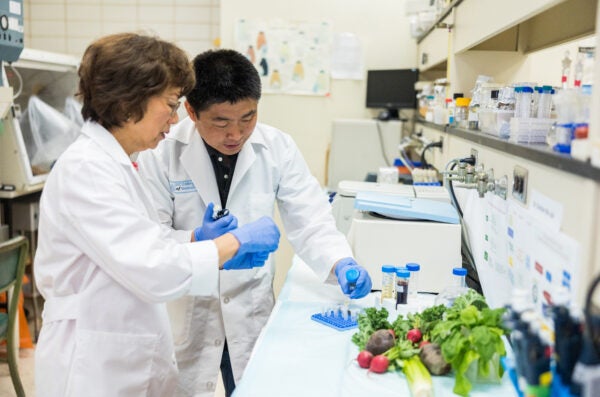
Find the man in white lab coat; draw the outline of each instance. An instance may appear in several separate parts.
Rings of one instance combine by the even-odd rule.
[[[155,150],[144,153],[139,158],[140,172],[148,181],[162,221],[174,228],[173,234],[183,240],[189,237],[189,232],[201,219],[207,206],[214,203],[230,210],[243,225],[265,215],[272,216],[276,201],[289,239],[296,252],[312,269],[321,280],[337,280],[343,292],[356,299],[370,293],[371,281],[366,270],[355,262],[345,237],[337,231],[328,201],[318,182],[311,174],[300,152],[290,136],[270,126],[257,123],[257,109],[261,91],[260,77],[253,64],[242,55],[232,50],[205,51],[194,59],[197,86],[187,95],[186,109],[189,116],[174,127],[173,132]],[[222,275],[220,279],[220,298],[186,296],[169,306],[175,340],[177,362],[180,373],[178,396],[208,396],[213,395],[220,367],[228,396],[242,375],[256,340],[274,305],[273,283],[274,267],[270,259],[264,267]],[[356,285],[350,285],[346,277],[348,269],[359,275]]]

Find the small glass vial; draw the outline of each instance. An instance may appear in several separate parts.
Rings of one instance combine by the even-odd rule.
[[[419,284],[420,264],[412,262],[406,264],[406,268],[410,273],[410,282],[409,295],[411,300],[417,299],[419,288]]]
[[[409,282],[411,274],[407,269],[403,268],[396,269],[396,306],[403,304],[407,304],[408,300],[409,288]]]
[[[381,296],[381,300],[383,304],[384,299],[395,299],[395,274],[396,268],[392,265],[382,265],[382,277]]]

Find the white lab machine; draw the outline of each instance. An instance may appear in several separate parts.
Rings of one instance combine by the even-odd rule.
[[[72,99],[77,87],[77,69],[79,61],[75,57],[32,49],[23,49],[18,60],[10,64],[2,63],[2,87],[0,87],[0,114],[3,131],[0,135],[0,183],[18,192],[37,191],[46,179],[51,166],[58,156],[74,139],[73,129],[69,123],[69,128],[62,128],[69,120],[68,116],[62,116],[68,102],[67,98]],[[36,126],[31,123],[28,113],[32,97],[36,102]],[[49,118],[45,118],[45,109],[53,113]],[[53,120],[61,120],[58,124],[52,123]],[[60,118],[55,117],[57,113]]]
[[[397,155],[402,133],[402,121],[397,120],[383,121],[368,119],[334,119],[332,127],[332,134],[327,173],[329,189],[334,191],[340,181],[351,180],[363,181],[370,172],[376,172],[380,167],[393,164],[394,160]]]
[[[434,186],[382,185],[374,183],[345,181],[340,183],[333,210],[339,230],[345,233],[358,263],[367,268],[372,279],[374,289],[379,289],[381,285],[381,265],[388,264],[403,266],[409,262],[420,263],[419,291],[438,293],[446,286],[453,268],[462,265],[461,248],[461,228],[458,216],[444,188]]]

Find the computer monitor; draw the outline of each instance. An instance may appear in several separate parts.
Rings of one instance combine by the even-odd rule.
[[[415,109],[417,104],[415,84],[418,80],[418,69],[395,69],[391,70],[369,70],[367,76],[366,107],[383,109],[377,118],[386,120],[399,118],[399,109]]]

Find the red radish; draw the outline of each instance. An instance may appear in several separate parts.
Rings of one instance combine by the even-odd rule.
[[[357,359],[358,363],[361,368],[369,368],[373,357],[373,354],[370,352],[366,350],[362,351],[358,354]]]
[[[426,345],[431,343],[431,342],[426,340],[422,340],[419,344],[419,348],[422,348]]]
[[[371,361],[371,363],[369,369],[371,372],[380,373],[385,373],[387,370],[389,365],[389,361],[387,357],[383,355],[376,355]]]
[[[422,338],[422,334],[420,330],[416,328],[415,328],[408,331],[407,334],[406,338],[411,341],[411,342],[416,343],[420,342]]]

